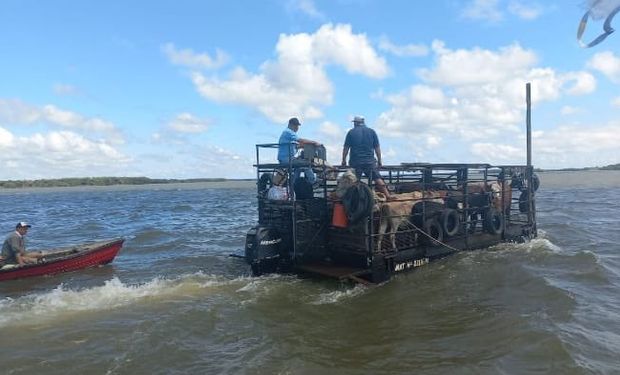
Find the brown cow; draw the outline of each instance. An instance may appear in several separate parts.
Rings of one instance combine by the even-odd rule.
[[[446,195],[441,192],[427,191],[426,192],[416,191],[400,194],[392,194],[390,201],[378,203],[376,207],[379,217],[379,225],[377,241],[377,251],[381,251],[381,246],[383,239],[385,233],[389,233],[393,250],[397,248],[396,243],[396,233],[401,225],[405,223],[411,224],[409,220],[411,216],[414,205],[421,202],[435,202],[444,205],[444,199],[441,197]]]
[[[497,209],[498,211],[506,213],[510,208],[512,197],[512,189],[509,183],[504,183],[502,187],[502,182],[492,182],[488,183],[482,182],[476,182],[467,184],[468,194],[473,195],[478,195],[486,193],[491,193],[491,206]]]

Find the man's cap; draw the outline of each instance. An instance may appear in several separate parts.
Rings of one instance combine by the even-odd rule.
[[[299,118],[294,117],[290,119],[289,118],[288,124],[291,125],[295,125],[300,126],[301,124],[299,120],[297,119]]]
[[[18,222],[16,226],[16,228],[20,228],[25,227],[29,228],[32,226],[26,222],[21,221],[23,222]]]
[[[364,123],[365,121],[364,117],[362,116],[355,116],[353,120],[351,121],[354,123]]]

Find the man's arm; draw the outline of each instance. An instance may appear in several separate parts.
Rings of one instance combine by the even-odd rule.
[[[375,154],[376,154],[377,158],[377,163],[380,168],[382,165],[382,157],[381,152],[380,145],[377,134],[376,133],[373,129],[371,129]]]
[[[345,145],[343,148],[342,157],[342,161],[341,165],[344,166],[346,166],[347,165],[346,160],[350,147]]]
[[[15,257],[19,265],[22,266],[26,263],[25,262],[23,258],[21,252],[20,254],[19,252],[15,254]]]
[[[312,144],[316,146],[321,146],[321,143],[307,139],[299,138],[298,137],[297,141],[300,146],[302,146],[305,144]]]

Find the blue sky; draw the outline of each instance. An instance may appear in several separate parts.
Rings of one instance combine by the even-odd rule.
[[[64,1],[0,0],[0,180],[95,176],[143,176],[163,178],[252,177],[256,143],[276,142],[289,117],[301,118],[300,136],[325,143],[330,163],[339,163],[344,136],[354,115],[362,115],[379,135],[386,165],[404,162],[483,162],[495,164],[525,164],[525,83],[532,82],[533,95],[534,165],[544,168],[598,166],[620,162],[620,35],[613,34],[594,48],[581,48],[576,38],[579,21],[591,4],[595,6],[583,40],[587,42],[602,32],[604,16],[620,4],[620,0],[584,1],[477,0],[391,1],[365,0],[163,1]]]

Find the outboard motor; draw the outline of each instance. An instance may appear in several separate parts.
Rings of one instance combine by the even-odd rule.
[[[257,226],[250,229],[246,235],[245,252],[245,256],[246,262],[250,265],[254,276],[259,276],[263,274],[272,273],[277,271],[281,258],[281,249],[283,240],[279,233],[276,229],[262,226]]]

